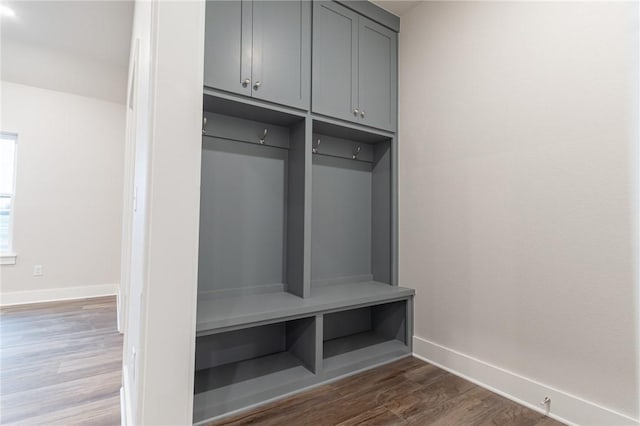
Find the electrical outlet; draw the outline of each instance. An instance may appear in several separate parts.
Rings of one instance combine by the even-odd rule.
[[[42,276],[43,274],[43,266],[41,265],[34,265],[33,268],[33,276]]]

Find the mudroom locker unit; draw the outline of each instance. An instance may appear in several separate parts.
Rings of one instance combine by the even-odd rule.
[[[397,285],[397,46],[398,18],[366,1],[235,1],[207,1],[206,17],[200,230],[194,404],[194,422],[198,424],[317,384],[398,359],[411,353],[413,290]]]

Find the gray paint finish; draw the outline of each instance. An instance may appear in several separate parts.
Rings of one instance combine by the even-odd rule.
[[[410,300],[405,300],[367,307],[317,315],[310,317],[198,338],[200,348],[204,348],[202,341],[211,342],[208,349],[221,351],[220,359],[230,359],[234,351],[239,351],[237,360],[226,363],[216,363],[214,367],[197,371],[195,376],[194,419],[198,425],[230,411],[248,406],[346,374],[373,367],[407,355],[411,350],[405,343],[404,325],[406,308]],[[340,327],[340,323],[349,325],[348,333]],[[248,358],[252,353],[261,354],[253,358]],[[241,346],[247,342],[247,349]],[[228,347],[233,349],[230,353]]]
[[[390,143],[381,143],[375,146],[375,161],[372,173],[372,186],[373,186],[371,211],[372,211],[372,244],[371,259],[373,280],[383,282],[392,283],[392,258],[391,251],[392,241],[391,230],[392,224],[391,213],[391,150]]]
[[[203,141],[202,166],[198,293],[284,283],[285,224],[287,197],[287,150],[248,144],[241,144],[218,138],[206,137]]]
[[[222,332],[235,327],[245,327],[259,323],[335,310],[341,310],[348,307],[357,307],[409,298],[416,294],[414,290],[371,281],[365,282],[361,281],[331,285],[311,286],[311,296],[303,299],[286,292],[278,293],[252,294],[235,297],[208,299],[199,299],[198,303],[196,332],[198,336]]]
[[[308,109],[310,93],[311,31],[311,6],[309,1],[299,0],[295,1],[253,1],[253,24],[252,93],[253,97],[291,106]],[[261,86],[255,86],[259,82]]]
[[[260,139],[263,138],[266,130],[267,134],[264,145],[269,146],[285,148],[289,148],[290,142],[289,128],[256,121],[255,121],[226,116],[221,114],[203,113],[206,120],[206,124],[203,128],[203,134],[209,136],[235,141],[260,144]]]
[[[201,337],[196,340],[196,370],[202,370],[230,363],[234,363],[275,353],[285,351],[286,337],[285,323],[271,324]]]
[[[318,1],[314,3],[312,105],[312,112],[391,131],[396,129],[397,65],[397,33],[335,2]]]
[[[297,0],[271,2],[251,1],[207,3],[207,37],[215,55],[228,55],[223,65],[207,51],[208,66],[224,76],[214,85],[205,71],[204,107],[207,124],[203,138],[202,202],[194,418],[199,423],[228,412],[405,356],[411,351],[414,290],[397,287],[397,171],[396,104],[397,48],[396,19],[368,2],[313,2],[314,34],[310,30],[310,2]],[[249,91],[237,89],[245,73],[251,73]],[[303,58],[314,37],[313,64]],[[313,113],[301,111],[309,106],[309,86],[313,84]],[[313,142],[319,137],[322,141],[318,155],[312,154]],[[360,146],[359,162],[351,159],[354,146]],[[353,108],[365,109],[365,117],[353,115]],[[265,128],[268,134],[265,146],[258,144]]]
[[[407,327],[407,301],[400,301],[391,303],[378,305],[372,308],[372,327],[376,334],[382,336],[386,339],[400,341],[406,344],[409,338],[406,333]]]
[[[241,97],[215,89],[204,88],[203,105],[204,111],[214,113],[222,114],[225,116],[235,117],[288,127],[302,120],[304,120],[307,114],[297,110],[282,106],[274,105],[258,99]]]
[[[302,297],[307,297],[310,292],[308,265],[310,256],[306,241],[309,235],[307,230],[308,212],[309,205],[307,191],[307,186],[309,179],[306,173],[306,158],[309,154],[307,147],[307,126],[305,120],[293,126],[291,133],[291,147],[289,151],[290,177],[288,181],[289,201],[289,208],[287,224],[287,241],[288,251],[287,274],[287,290],[293,294]]]
[[[301,360],[304,365],[311,371],[315,373],[319,372],[320,367],[316,362],[316,325],[315,327],[316,316],[313,317],[300,319],[286,322],[286,349],[291,353]]]
[[[350,335],[366,332],[372,330],[372,322],[371,307],[354,309],[326,314],[324,316],[324,328],[323,341],[331,340]]]
[[[316,133],[368,144],[373,144],[388,141],[393,137],[393,133],[381,130],[369,128],[364,128],[360,125],[355,123],[348,123],[340,122],[328,117],[322,117],[313,115],[313,125],[314,133]]]
[[[313,32],[312,111],[345,120],[356,122],[358,118],[352,111],[357,108],[358,102],[357,84],[358,64],[357,60],[358,36],[358,15],[352,11],[335,3],[326,1],[313,1]]]
[[[360,116],[360,123],[393,131],[396,127],[397,41],[396,33],[364,17],[359,17],[358,86],[359,107],[364,116]]]
[[[372,276],[374,281],[392,283],[391,188],[391,149],[389,141],[371,145],[362,145],[355,142],[316,134],[313,139],[322,141],[313,160],[312,209],[312,282],[335,281],[349,276],[353,281],[359,276]],[[337,157],[349,157],[354,146],[361,146],[362,160],[371,160],[372,164]]]
[[[249,0],[233,1],[208,0],[206,7],[205,54],[204,86],[210,87],[257,98],[298,108],[305,109],[309,108],[311,61],[311,6],[309,1],[253,1]]]
[[[344,277],[371,274],[371,226],[372,180],[369,167],[362,169],[363,163],[337,158],[315,156],[313,166],[312,203],[311,280],[326,280]]]
[[[214,87],[245,95],[251,95],[251,85],[243,87],[242,83],[243,79],[251,78],[251,57],[250,53],[252,36],[251,9],[251,1],[214,1],[208,0],[206,7],[205,55],[204,68],[204,86]]]
[[[318,134],[313,134],[313,146],[315,146],[317,151],[314,155],[325,156],[338,157],[344,159],[355,161],[362,161],[370,163],[373,163],[374,159],[374,146],[365,143]],[[353,160],[353,154],[359,146],[359,152],[356,160]]]

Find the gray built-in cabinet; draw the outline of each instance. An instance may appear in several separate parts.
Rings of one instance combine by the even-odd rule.
[[[397,33],[339,4],[332,2],[314,2],[313,9],[313,81],[312,111],[317,113],[386,130],[396,130],[397,112]]]
[[[293,107],[307,109],[309,104],[311,15],[311,6],[308,1],[298,0],[281,1],[238,0],[234,1],[207,1],[206,18],[204,86],[215,88]]]
[[[368,2],[254,1],[207,1],[203,119],[198,288],[194,401],[194,422],[200,425],[223,415],[411,354],[414,291],[397,285],[397,225],[396,38],[399,19]],[[347,37],[351,46],[346,48],[343,43]],[[343,79],[343,67],[350,75]]]

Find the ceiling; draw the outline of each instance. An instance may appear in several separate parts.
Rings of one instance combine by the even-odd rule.
[[[396,15],[397,16],[401,16],[412,8],[420,2],[420,1],[391,0],[369,0],[377,5]]]
[[[113,0],[109,1],[30,1],[2,0],[3,4],[13,9],[15,13],[15,18],[2,18],[1,37],[14,40],[43,49],[52,49],[111,65],[127,67],[128,63],[133,14],[133,1]]]

